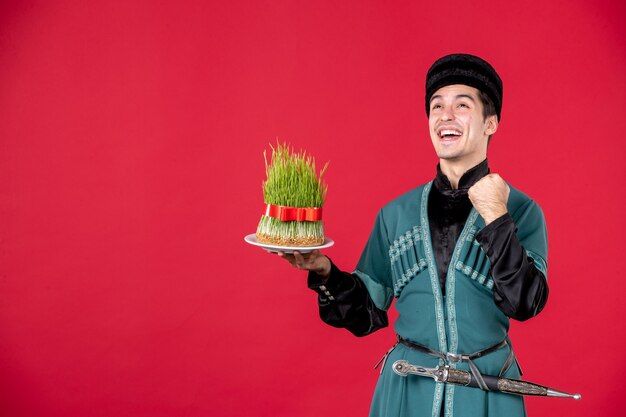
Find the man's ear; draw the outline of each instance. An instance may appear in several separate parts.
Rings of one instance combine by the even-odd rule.
[[[496,115],[492,115],[488,117],[487,118],[485,124],[486,128],[485,129],[485,134],[489,136],[493,135],[497,130],[498,126],[499,123]]]

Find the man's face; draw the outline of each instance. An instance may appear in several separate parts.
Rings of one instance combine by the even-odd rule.
[[[486,154],[489,135],[493,134],[497,128],[497,120],[496,116],[483,117],[483,106],[477,89],[466,85],[450,85],[441,88],[435,92],[430,101],[429,129],[432,142],[438,157],[443,160],[449,160],[453,162],[462,162],[470,164],[477,164],[486,158]]]

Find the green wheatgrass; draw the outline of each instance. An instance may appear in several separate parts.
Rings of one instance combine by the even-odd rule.
[[[264,155],[267,179],[262,184],[265,205],[269,204],[300,208],[323,207],[327,190],[327,186],[322,177],[328,165],[326,162],[320,173],[316,176],[315,159],[302,150],[297,153],[285,143],[277,143],[276,147],[270,146],[272,150],[271,160],[268,164],[267,154],[264,150]],[[263,215],[259,223],[256,234],[258,241],[283,246],[312,246],[324,244],[324,229],[322,220],[316,222],[304,221],[281,221],[275,218]]]

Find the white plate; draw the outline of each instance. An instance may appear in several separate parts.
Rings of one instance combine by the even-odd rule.
[[[243,239],[249,244],[261,247],[269,252],[278,252],[291,253],[295,251],[302,253],[308,253],[312,251],[326,248],[330,247],[334,245],[334,241],[326,236],[323,244],[318,246],[302,246],[298,247],[282,246],[262,243],[257,241],[255,234],[249,234]]]

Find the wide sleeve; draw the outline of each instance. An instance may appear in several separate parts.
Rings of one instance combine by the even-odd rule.
[[[389,253],[390,244],[384,216],[383,209],[378,214],[376,221],[365,248],[361,256],[354,273],[363,283],[374,303],[379,309],[387,311],[391,305],[393,298],[393,289]]]
[[[315,273],[309,273],[308,286],[318,293],[318,300],[320,315],[323,321],[332,326],[345,328],[357,336],[364,336],[388,325],[387,311],[391,304],[393,297],[393,290],[389,284],[391,280],[388,256],[388,239],[381,210],[355,271],[351,274],[340,270],[331,261],[331,271],[329,276],[325,281]]]
[[[340,270],[331,261],[331,271],[329,277],[325,280],[313,272],[309,272],[308,287],[318,293],[318,302],[320,318],[326,323],[334,327],[345,328],[357,336],[364,336],[389,325],[386,311],[381,310],[376,307],[363,284],[357,276]]]
[[[479,232],[476,239],[489,258],[491,265],[490,274],[494,281],[494,300],[499,309],[509,317],[523,321],[535,316],[541,312],[547,301],[549,291],[547,283],[547,236],[544,216],[539,206],[530,200],[512,215],[505,214],[488,225]]]

